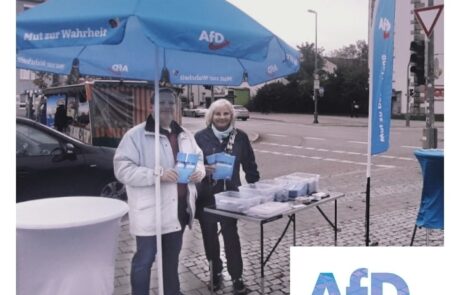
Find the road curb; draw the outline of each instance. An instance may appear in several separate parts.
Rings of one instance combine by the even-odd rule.
[[[252,133],[250,134],[249,135],[249,139],[251,143],[254,143],[259,140],[260,136],[260,134],[258,133]]]

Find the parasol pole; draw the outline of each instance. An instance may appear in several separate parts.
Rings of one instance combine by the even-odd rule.
[[[159,88],[160,72],[159,68],[160,60],[159,51],[158,47],[155,47],[155,72],[154,91],[155,95],[154,97],[155,137],[155,193],[156,227],[156,232],[157,255],[156,255],[158,279],[158,289],[159,295],[164,295],[163,286],[163,273],[162,248],[162,227],[161,204],[161,195],[160,184],[161,180],[160,171],[161,167],[160,166],[160,121],[159,111],[160,107],[159,94]]]

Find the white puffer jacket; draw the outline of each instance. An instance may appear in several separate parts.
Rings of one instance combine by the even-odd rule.
[[[114,172],[117,179],[126,186],[128,199],[131,234],[137,236],[149,236],[156,235],[155,200],[155,177],[154,173],[155,163],[155,137],[154,132],[148,131],[152,128],[146,128],[145,122],[132,128],[125,134],[118,147],[114,157]],[[180,231],[180,223],[178,217],[178,197],[177,184],[161,182],[162,234]],[[192,153],[199,154],[199,160],[196,170],[202,172],[202,179],[205,175],[202,152],[191,133],[183,128],[183,132],[179,133],[178,138],[179,151],[186,153]],[[167,137],[160,134],[160,165],[163,169],[174,168],[175,164],[172,148]],[[191,228],[195,212],[196,188],[194,183],[188,183],[187,209],[190,216],[189,227]]]

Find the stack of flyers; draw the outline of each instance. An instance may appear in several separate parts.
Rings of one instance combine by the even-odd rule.
[[[213,179],[216,180],[227,179],[231,179],[233,172],[234,164],[235,160],[235,156],[222,152],[221,153],[217,153],[210,155],[206,157],[208,164],[213,165],[215,165],[215,169],[212,175]]]
[[[177,155],[176,170],[179,175],[178,183],[180,183],[185,184],[189,182],[189,178],[192,173],[194,172],[199,158],[198,154],[191,154],[179,152]]]

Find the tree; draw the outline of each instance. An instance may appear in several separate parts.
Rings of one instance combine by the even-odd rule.
[[[347,113],[351,111],[353,100],[357,102],[359,106],[359,113],[363,114],[367,114],[368,106],[368,81],[369,77],[368,68],[368,46],[365,41],[359,40],[354,44],[350,44],[332,52],[330,60],[338,66],[333,74],[329,74],[325,86],[325,98],[322,103],[327,105],[327,109],[334,112]]]
[[[35,72],[35,78],[33,81],[34,84],[40,89],[44,89],[49,87],[49,85],[51,85],[53,79],[53,75],[49,73],[45,72]]]
[[[318,104],[319,114],[349,114],[351,110],[351,104],[354,99],[359,105],[359,112],[363,114],[367,112],[368,106],[368,62],[367,64],[368,47],[365,41],[360,41],[334,51],[332,57],[326,58],[338,66],[334,73],[328,73],[322,70],[325,63],[325,57],[323,57],[324,48],[318,49],[318,72],[320,80],[320,84],[324,89],[324,96],[319,99]],[[308,113],[312,113],[314,108],[313,98],[313,91],[315,48],[313,43],[305,43],[298,47],[301,54],[300,72],[287,77],[288,83],[274,83],[268,84],[261,88],[254,98],[250,107],[254,110],[264,111]]]
[[[330,56],[332,57],[350,59],[367,59],[368,57],[368,46],[365,40],[358,40],[355,44],[351,44],[347,46],[343,46],[341,49],[333,50]]]
[[[301,113],[308,112],[313,112],[313,102],[312,97],[315,61],[315,48],[314,43],[305,43],[298,47],[301,55],[300,69],[298,73],[288,76],[286,79],[289,83],[271,83],[267,84],[259,90],[257,94],[254,98],[250,108],[258,111],[267,112],[271,111],[292,113],[293,112]],[[321,69],[324,63],[321,53],[325,50],[321,48],[318,51],[318,69]],[[322,70],[318,72],[322,75]]]
[[[315,44],[307,42],[297,47],[301,54],[301,59],[299,72],[287,78],[291,82],[295,81],[299,87],[301,94],[311,98],[313,86],[315,63]],[[322,56],[324,49],[322,48],[318,48],[318,61],[317,59],[318,74],[320,75],[320,79],[326,74],[322,70],[324,64],[324,60]]]

